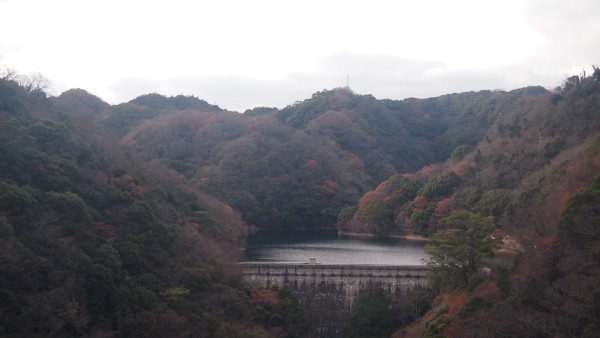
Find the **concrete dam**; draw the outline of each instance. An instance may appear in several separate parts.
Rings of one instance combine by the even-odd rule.
[[[250,262],[246,263],[238,263],[244,279],[248,282],[263,288],[271,288],[275,286],[293,291],[309,287],[326,286],[333,287],[344,292],[348,300],[352,301],[362,290],[378,286],[392,296],[397,291],[427,286],[427,275],[429,271],[428,267],[421,265],[411,266],[365,265],[322,264],[312,263],[265,263]]]
[[[269,289],[276,287],[285,289],[295,294],[306,318],[311,326],[310,337],[339,337],[342,333],[343,328],[348,325],[348,321],[359,297],[376,289],[383,291],[396,305],[400,304],[418,313],[420,304],[414,295],[422,294],[427,292],[427,277],[429,270],[427,266],[359,265],[329,264],[318,264],[314,261],[310,263],[269,263],[249,262],[236,264],[245,281],[258,287]]]

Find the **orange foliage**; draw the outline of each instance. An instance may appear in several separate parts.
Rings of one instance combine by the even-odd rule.
[[[128,191],[133,195],[138,197],[143,195],[144,191],[144,187],[136,183],[134,179],[131,175],[125,174],[117,178],[113,179],[113,183],[119,188],[124,191]]]
[[[169,173],[169,177],[175,182],[182,184],[188,184],[188,183],[185,177],[180,173],[175,170],[171,169],[167,172]]]
[[[457,316],[459,309],[463,307],[465,305],[469,298],[467,294],[462,292],[457,294],[451,299],[451,300],[448,311],[448,316],[453,318]]]
[[[273,305],[277,304],[278,299],[277,298],[277,293],[276,291],[261,289],[253,289],[255,288],[251,289],[251,300],[254,302],[265,303]]]
[[[414,202],[412,202],[415,209],[422,209],[426,207],[428,203],[427,199],[423,196],[421,195],[417,195],[413,201]]]
[[[133,178],[131,175],[125,174],[113,179],[113,184],[114,184],[121,189],[125,190],[128,184],[132,182],[133,182]]]
[[[376,194],[381,195],[385,195],[388,188],[387,181],[384,181],[377,186],[375,190]]]
[[[436,206],[434,213],[434,217],[438,219],[439,219],[443,218],[447,216],[451,213],[453,205],[453,200],[449,198],[444,198],[437,203]]]
[[[330,194],[336,194],[338,191],[338,184],[335,182],[330,180],[326,180],[324,185],[323,185],[320,187],[323,192]]]
[[[568,187],[571,192],[575,192],[586,187],[593,178],[597,174],[597,170],[594,170],[594,166],[582,160],[580,160],[573,163],[566,168],[564,172],[565,176],[569,177],[569,185]]]
[[[254,117],[250,117],[244,122],[244,126],[247,127],[251,128],[254,127],[259,126],[261,121],[258,117],[256,117],[252,116]]]
[[[308,159],[304,166],[306,168],[314,168],[318,167],[318,162],[316,160],[312,159],[309,160]]]
[[[560,243],[560,241],[555,237],[543,237],[535,240],[534,243],[535,247],[539,249],[540,250],[555,250]]]
[[[560,212],[562,213],[568,202],[571,197],[571,193],[567,191],[566,191],[562,193],[560,197]]]
[[[133,195],[138,197],[143,195],[144,191],[144,187],[140,185],[137,185],[133,184],[128,187],[128,191]]]
[[[565,174],[570,175],[572,175],[576,173],[582,169],[583,165],[582,161],[577,161],[568,166],[565,170]]]
[[[360,198],[360,199],[358,203],[358,210],[363,210],[370,201],[374,196],[375,195],[375,191],[370,191],[366,193]]]
[[[495,280],[486,280],[477,286],[473,292],[472,291],[472,296],[483,297],[494,299],[498,299],[502,296]]]
[[[457,174],[460,178],[464,180],[465,179],[469,176],[472,175],[476,168],[476,164],[472,161],[460,161],[462,162],[456,164],[452,169],[453,172]]]
[[[436,175],[440,173],[441,167],[439,164],[434,163],[424,167],[419,170],[418,175],[426,179],[431,178]]]
[[[110,241],[111,240],[117,237],[117,233],[116,232],[111,225],[101,222],[96,221],[92,223],[92,229],[94,233],[103,238]]]
[[[243,221],[240,216],[238,212],[228,205],[224,205],[220,214],[219,218],[223,223],[225,227],[227,235],[234,239],[239,240],[247,235],[247,225]]]
[[[427,121],[431,120],[431,116],[427,113],[426,112],[423,116],[423,119]]]
[[[218,115],[216,114],[209,114],[203,116],[203,124],[212,124],[218,121]]]
[[[586,180],[590,180],[596,173],[591,164],[590,166],[582,160],[577,160],[579,161],[574,162],[565,169],[565,174],[569,175]]]
[[[465,305],[469,298],[465,293],[461,292],[453,295],[447,295],[443,296],[443,302],[448,304],[448,312],[444,316],[450,319],[450,321],[444,329],[445,336],[452,337],[456,337],[457,321],[458,311]]]
[[[226,204],[226,205],[223,206],[222,213],[222,218],[226,223],[231,224],[236,222],[241,221],[241,220],[237,212],[230,206]]]
[[[348,161],[349,165],[353,168],[362,172],[364,171],[364,165],[363,161],[359,158],[358,157],[354,157]]]
[[[234,210],[231,206],[227,205],[224,205],[223,209],[224,215],[235,215],[235,211]]]
[[[541,269],[547,269],[553,266],[561,254],[561,249],[560,240],[552,236],[547,237],[540,237],[533,241],[533,249],[528,258],[531,258],[527,261],[524,261],[522,265],[519,277],[523,274],[522,278],[527,278]]]

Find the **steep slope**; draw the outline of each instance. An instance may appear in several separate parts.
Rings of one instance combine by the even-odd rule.
[[[283,310],[274,305],[267,310],[258,310],[250,292],[230,270],[230,263],[236,260],[248,227],[231,207],[200,191],[189,188],[184,178],[158,165],[143,162],[135,156],[121,151],[110,135],[98,131],[97,119],[109,105],[82,90],[71,90],[56,98],[47,99],[44,95],[29,92],[11,81],[0,80],[0,248],[0,337],[84,336],[121,337],[210,336],[270,337],[273,333],[299,329],[291,325],[282,329],[281,324],[272,325],[257,316],[268,319],[271,314],[286,318]],[[298,313],[291,299],[285,313]]]
[[[103,114],[104,124],[121,135],[128,131],[121,141],[147,160],[157,160],[180,173],[203,189],[211,193],[240,211],[245,221],[261,228],[286,228],[333,227],[342,206],[354,204],[363,193],[391,175],[415,170],[429,163],[448,158],[455,146],[461,145],[472,146],[482,137],[483,131],[520,98],[547,94],[543,89],[509,93],[485,91],[474,93],[454,94],[426,100],[409,99],[404,101],[378,100],[369,95],[358,95],[347,89],[339,88],[315,93],[311,98],[280,110],[264,108],[244,114],[188,106],[180,109],[168,104],[169,98],[152,97],[152,104],[148,106],[147,99],[136,99],[129,103],[113,107]]]
[[[452,150],[452,158],[442,163],[427,166],[415,173],[394,175],[363,196],[356,206],[343,209],[338,220],[338,228],[343,231],[402,236],[429,235],[443,227],[443,219],[464,210],[483,216],[494,216],[497,227],[494,235],[504,237],[505,251],[514,253],[490,265],[490,275],[475,276],[466,289],[449,295],[442,292],[436,303],[438,313],[423,324],[422,334],[443,333],[448,336],[570,336],[591,337],[597,334],[600,323],[597,316],[599,287],[593,281],[599,278],[597,247],[600,219],[598,208],[598,183],[600,169],[600,71],[587,78],[569,78],[563,87],[550,94],[521,96],[503,109],[475,146],[461,145]],[[508,257],[519,257],[515,262]]]
[[[488,263],[487,269],[474,274],[465,288],[439,293],[430,316],[407,331],[460,337],[509,336],[595,336],[600,328],[598,227],[600,223],[600,70],[588,78],[573,77],[552,94],[537,86],[510,92],[487,91],[446,95],[432,99],[380,100],[343,89],[324,91],[284,109],[259,108],[246,114],[225,111],[193,97],[150,94],[113,107],[82,90],[71,90],[54,99],[0,79],[0,247],[0,336],[246,336],[250,337],[299,336],[307,330],[294,299],[284,292],[251,292],[227,266],[236,259],[250,223],[265,228],[332,227],[335,221],[341,231],[386,235],[430,235],[443,227],[443,218],[464,211],[495,218],[495,236],[503,238],[506,254]]]
[[[390,177],[376,188],[362,196],[357,206],[344,209],[338,221],[338,228],[343,231],[399,235],[427,235],[436,231],[439,220],[456,209],[472,209],[482,214],[496,216],[501,227],[512,227],[526,216],[514,214],[520,211],[519,206],[528,205],[533,210],[523,209],[524,214],[536,213],[542,224],[548,224],[558,219],[559,212],[571,195],[589,183],[596,171],[595,158],[591,151],[599,134],[596,81],[591,77],[579,86],[562,93],[521,96],[501,109],[491,127],[477,132],[481,137],[477,145],[461,144],[454,148],[448,161],[429,165],[414,173],[398,174]],[[549,196],[539,192],[544,187],[551,187],[557,191]],[[535,232],[542,234],[556,230],[554,225],[548,231],[541,225]],[[549,210],[543,206],[552,205],[553,214],[547,217]],[[558,180],[571,180],[558,186]],[[542,195],[543,199],[534,199],[535,195]],[[383,225],[385,229],[374,229]],[[553,198],[560,195],[560,201]]]

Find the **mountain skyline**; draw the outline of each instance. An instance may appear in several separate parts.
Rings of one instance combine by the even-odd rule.
[[[113,104],[126,102],[140,95],[152,92],[168,95],[195,95],[226,109],[240,112],[259,106],[283,107],[291,102],[301,100],[322,89],[345,86],[349,75],[351,88],[358,93],[369,93],[378,98],[403,99],[409,97],[427,98],[449,93],[488,89],[510,90],[529,85],[554,86],[566,76],[588,70],[600,57],[600,51],[593,47],[600,36],[600,7],[595,1],[511,1],[482,3],[464,0],[450,4],[442,1],[414,2],[382,1],[371,7],[359,1],[304,2],[300,4],[284,4],[272,1],[244,2],[239,1],[201,2],[127,1],[80,2],[64,0],[52,2],[0,0],[0,11],[9,13],[0,24],[0,28],[11,33],[0,38],[0,66],[7,65],[23,73],[39,72],[50,78],[55,95],[70,88],[82,88]]]

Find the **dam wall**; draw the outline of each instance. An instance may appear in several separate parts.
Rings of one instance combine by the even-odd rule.
[[[422,265],[412,266],[363,265],[320,264],[300,263],[237,263],[240,269],[244,279],[248,282],[263,288],[271,288],[275,286],[292,290],[303,288],[326,285],[343,291],[350,302],[365,288],[377,286],[392,295],[397,291],[427,286],[428,267]]]
[[[305,263],[264,263],[251,262],[237,264],[245,281],[260,288],[270,289],[274,287],[285,289],[295,294],[306,318],[310,324],[311,329],[310,337],[341,337],[343,328],[347,326],[351,314],[359,297],[376,289],[381,290],[391,299],[395,308],[411,309],[410,313],[419,312],[421,304],[412,295],[427,293],[427,283],[428,267],[424,266],[354,265]]]

